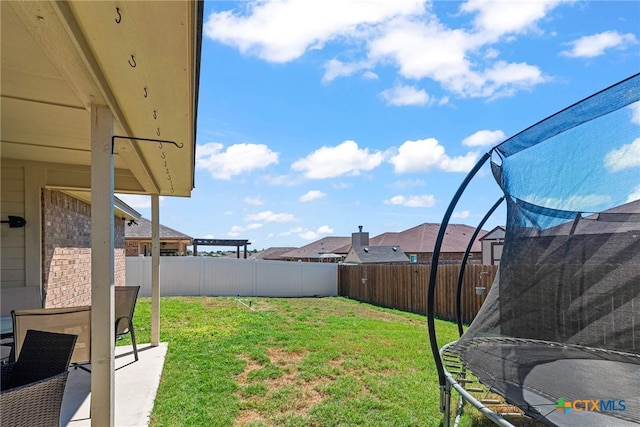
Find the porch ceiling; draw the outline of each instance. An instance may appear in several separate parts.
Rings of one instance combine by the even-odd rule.
[[[116,138],[114,164],[116,169],[115,188],[117,192],[141,193],[188,197],[193,187],[196,115],[199,72],[202,3],[189,1],[154,2],[78,1],[4,1],[0,3],[1,21],[1,159],[47,162],[51,170],[48,186],[78,190],[90,188],[91,142],[91,103],[109,106],[114,114],[114,135],[175,141],[184,147]]]

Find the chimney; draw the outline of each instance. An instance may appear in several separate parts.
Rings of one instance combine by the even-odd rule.
[[[359,233],[352,233],[352,246],[354,247],[369,246],[369,233],[367,232],[362,232],[362,230],[363,226],[362,225],[358,226],[359,230]]]

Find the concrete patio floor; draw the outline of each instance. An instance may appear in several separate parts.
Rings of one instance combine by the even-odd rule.
[[[157,347],[153,347],[149,344],[138,345],[139,360],[135,364],[131,346],[116,346],[115,373],[115,425],[119,427],[140,427],[148,425],[160,379],[167,350],[167,343],[162,343]],[[71,368],[64,394],[61,415],[61,426],[78,427],[87,427],[91,425],[90,414],[90,373],[80,369]]]

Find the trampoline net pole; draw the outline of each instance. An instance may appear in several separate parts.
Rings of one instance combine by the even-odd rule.
[[[438,347],[435,329],[435,315],[434,310],[435,300],[435,288],[437,276],[437,271],[440,252],[446,229],[454,209],[462,194],[471,180],[478,171],[491,156],[490,152],[486,152],[464,179],[451,201],[441,223],[436,241],[432,258],[430,276],[427,297],[427,318],[430,344],[437,370],[441,389],[441,395],[445,392],[446,380],[443,366]],[[445,410],[441,404],[441,411]]]

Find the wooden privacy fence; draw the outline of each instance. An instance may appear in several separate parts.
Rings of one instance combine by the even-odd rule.
[[[426,300],[431,266],[426,264],[385,265],[340,265],[338,271],[338,295],[377,305],[426,315],[427,307]],[[462,317],[464,323],[470,323],[478,312],[492,284],[498,268],[497,266],[472,264],[466,266],[462,287]],[[458,279],[461,266],[456,264],[438,266],[435,294],[435,315],[441,318],[456,319],[456,295]],[[486,287],[483,295],[476,295],[476,287]]]

